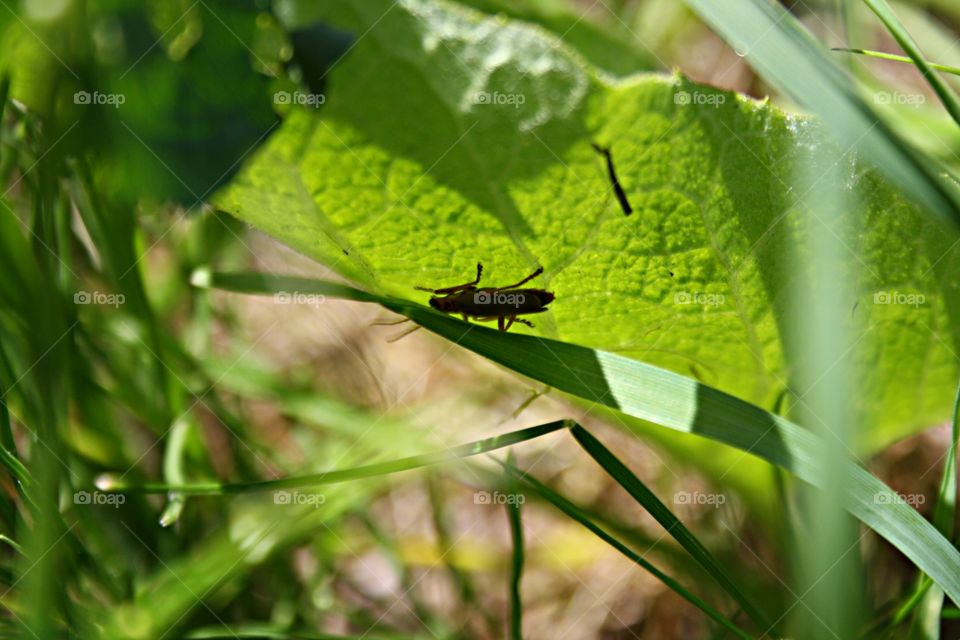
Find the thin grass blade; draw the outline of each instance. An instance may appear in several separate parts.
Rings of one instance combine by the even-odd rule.
[[[582,448],[648,512],[714,579],[740,606],[758,626],[766,631],[773,629],[770,621],[750,599],[740,589],[710,552],[648,487],[597,439],[580,426],[572,426],[571,432]]]
[[[515,499],[507,501],[506,508],[510,528],[512,547],[509,590],[510,602],[510,640],[522,640],[522,604],[520,588],[525,560],[525,549],[521,515],[521,502]],[[508,471],[508,485],[514,498],[519,494],[519,486],[515,475]],[[512,466],[514,459],[511,451],[508,455],[507,461]]]
[[[153,483],[139,484],[128,482],[108,474],[97,478],[97,486],[100,490],[114,492],[162,493],[173,492],[191,495],[221,495],[296,488],[344,482],[385,475],[454,461],[521,443],[569,427],[572,423],[566,419],[524,429],[435,452],[407,457],[392,461],[309,475],[270,480],[230,483],[209,482],[187,483],[180,485],[173,485],[166,483]]]
[[[576,505],[520,469],[506,462],[500,463],[517,477],[522,485],[536,493],[632,561],[640,566],[718,623],[728,629],[738,637],[746,639],[752,637],[733,622],[671,577],[658,569],[643,557],[609,534],[597,525]]]
[[[932,69],[920,52],[919,48],[885,0],[864,0],[865,4],[875,13],[900,46],[909,56],[940,99],[946,109],[956,123],[960,126],[960,102],[955,94]]]
[[[848,48],[836,47],[831,49],[833,51],[851,53],[879,59],[894,61],[912,64],[916,64],[914,60],[907,56],[903,56],[879,51],[857,48]],[[926,64],[932,69],[956,75],[960,75],[960,67],[955,67],[932,62],[927,60]]]

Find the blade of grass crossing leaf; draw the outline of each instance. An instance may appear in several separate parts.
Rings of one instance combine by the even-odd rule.
[[[760,0],[687,0],[687,4],[713,29],[733,47],[744,54],[751,65],[762,77],[797,102],[819,115],[832,135],[843,144],[859,149],[861,156],[873,163],[913,198],[941,220],[960,225],[960,192],[941,177],[941,169],[914,150],[871,110],[855,91],[855,84],[830,57],[823,46],[781,4]]]
[[[649,512],[666,531],[690,553],[747,614],[756,624],[766,632],[772,631],[772,626],[766,617],[739,588],[708,550],[656,496],[650,489],[598,440],[577,424],[570,431],[586,452],[644,508]]]
[[[913,61],[940,99],[946,109],[956,123],[960,126],[960,102],[950,87],[946,85],[940,77],[936,75],[922,55],[918,47],[885,0],[864,0],[865,4],[874,12],[897,42]]]
[[[613,353],[535,336],[504,332],[460,321],[409,301],[368,293],[343,285],[315,280],[254,274],[215,274],[206,272],[193,283],[249,293],[272,294],[293,282],[304,288],[290,290],[376,303],[411,319],[430,331],[512,370],[557,389],[663,427],[708,438],[745,451],[785,469],[807,483],[820,485],[823,475],[822,463],[817,454],[822,449],[816,436],[795,423],[687,377]],[[857,464],[844,464],[846,479],[842,484],[846,509],[896,547],[919,568],[928,573],[954,602],[960,602],[960,554],[934,527],[895,494],[888,486]]]
[[[650,573],[679,595],[740,638],[752,638],[749,634],[704,601],[684,587],[677,581],[661,571],[638,554],[598,526],[576,505],[520,469],[505,462],[500,462],[504,467],[512,472],[525,487],[538,494],[568,516],[586,528],[599,538]]]
[[[880,59],[915,64],[915,62],[909,57],[872,50],[856,48],[845,48],[838,47],[830,49],[834,51],[852,53]],[[960,68],[927,61],[925,62],[930,68],[952,74],[956,75],[960,75]]]
[[[505,505],[509,522],[512,545],[510,580],[509,588],[510,606],[510,640],[522,640],[522,605],[520,589],[525,559],[525,553],[524,540],[521,517],[521,502],[516,497],[520,495],[516,476],[508,470],[508,484],[513,500],[508,499]],[[507,463],[513,466],[514,459],[511,451],[507,458]]]
[[[510,446],[548,434],[571,426],[573,421],[561,420],[453,447],[440,451],[407,457],[392,461],[310,475],[272,480],[233,483],[203,482],[174,485],[163,483],[131,484],[107,473],[99,477],[96,484],[101,491],[125,491],[145,493],[158,493],[175,492],[193,495],[216,495],[285,489],[338,483],[390,474],[453,461]]]

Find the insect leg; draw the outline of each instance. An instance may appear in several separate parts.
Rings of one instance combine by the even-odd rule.
[[[536,269],[533,273],[517,283],[507,286],[501,287],[494,289],[497,291],[505,290],[514,289],[529,281],[543,273],[543,267],[541,266]]]
[[[535,326],[533,323],[528,320],[522,318],[516,317],[513,318],[517,322],[525,325],[532,328]]]
[[[503,316],[499,316],[498,319],[498,330],[502,332],[506,331],[505,324],[504,326],[505,317]]]
[[[477,270],[475,280],[464,284],[450,287],[434,289],[418,286],[413,288],[416,290],[425,291],[437,294],[446,294],[455,293],[476,285],[480,281],[483,268],[481,263],[477,263]]]
[[[411,328],[394,337],[387,340],[388,343],[392,343],[396,342],[410,334],[421,328],[421,325],[416,325]]]
[[[376,320],[371,322],[371,326],[392,326],[404,323],[411,320],[408,318],[402,318],[398,320]]]

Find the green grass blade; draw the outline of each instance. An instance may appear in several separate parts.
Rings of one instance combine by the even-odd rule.
[[[571,432],[583,449],[643,507],[716,581],[740,606],[760,628],[767,632],[773,631],[769,620],[739,588],[719,563],[707,549],[659,499],[649,488],[598,440],[578,425],[571,428]]]
[[[931,68],[922,55],[918,47],[885,0],[864,0],[865,4],[874,12],[897,42],[913,61],[926,80],[937,94],[946,109],[956,123],[960,126],[960,102],[955,94]]]
[[[951,440],[945,460],[943,473],[932,518],[935,527],[949,540],[954,540],[954,529],[957,485],[956,478],[956,466],[957,444],[960,437],[960,385],[958,385],[952,417]],[[926,618],[937,617],[942,607],[942,593],[938,590],[930,591],[933,584],[928,576],[920,574],[913,590],[906,600],[893,615],[888,627],[891,631],[904,622],[911,613],[918,611],[917,616]],[[926,628],[922,621],[918,621],[920,628]],[[926,606],[916,609],[923,602]]]
[[[914,60],[909,57],[872,50],[856,48],[846,48],[837,47],[830,49],[833,51],[852,53],[874,58],[907,63],[912,64],[916,64]],[[960,68],[927,61],[924,62],[932,69],[937,70],[956,75],[960,75]]]
[[[795,423],[687,377],[612,353],[530,335],[514,334],[463,322],[410,301],[367,293],[344,285],[315,280],[254,274],[205,274],[194,282],[245,293],[273,294],[279,291],[296,291],[377,303],[412,320],[439,335],[512,370],[560,390],[663,427],[700,436],[738,448],[785,469],[811,485],[821,486],[824,473],[819,455],[823,446],[814,434]],[[857,464],[844,464],[844,505],[848,511],[896,547],[919,568],[929,574],[954,602],[960,602],[960,553],[937,530],[910,506],[902,502],[888,486]]]
[[[570,426],[571,421],[559,420],[431,453],[412,456],[386,462],[308,475],[271,480],[231,483],[207,482],[187,483],[180,485],[161,483],[136,484],[127,482],[108,474],[97,478],[97,486],[101,491],[152,493],[176,492],[191,495],[220,495],[295,488],[338,483],[390,474],[453,461],[510,446],[548,434]]]
[[[711,0],[687,0],[687,4],[710,26],[734,48],[745,55],[748,62],[762,77],[792,99],[820,116],[825,126],[842,145],[858,148],[861,157],[873,163],[911,197],[938,218],[956,225],[960,224],[960,192],[940,176],[944,172],[913,149],[873,112],[855,91],[855,84],[830,57],[824,46],[813,38],[793,15],[779,4],[762,0],[728,0],[722,3]]]
[[[506,508],[511,536],[512,546],[510,580],[509,587],[510,611],[510,640],[522,640],[522,616],[521,583],[525,559],[525,551],[523,531],[521,517],[521,505],[518,500],[507,501]],[[512,472],[508,472],[510,492],[516,497],[519,493],[519,489],[516,477]],[[513,457],[511,452],[506,460],[512,467]]]
[[[948,539],[953,540],[955,532],[954,528],[956,508],[956,495],[957,491],[956,468],[957,449],[960,438],[960,385],[958,385],[953,411],[950,445],[946,456],[942,478],[933,515],[934,526]]]
[[[21,485],[29,487],[30,481],[29,471],[18,457],[11,425],[11,416],[8,406],[7,396],[9,389],[3,381],[12,379],[12,370],[9,366],[2,345],[0,345],[0,463],[10,471]]]
[[[186,483],[184,467],[184,452],[188,438],[188,434],[192,426],[189,418],[184,416],[174,422],[169,435],[163,458],[163,466],[164,480],[171,485]],[[178,520],[185,505],[185,495],[171,492],[168,496],[168,503],[159,519],[161,526],[170,526]]]
[[[4,543],[8,545],[12,548],[19,554],[22,556],[24,553],[23,547],[14,540],[5,535],[0,534],[0,542]]]
[[[711,618],[741,638],[751,638],[751,636],[714,608],[684,587],[674,579],[657,568],[640,555],[596,525],[579,507],[523,471],[509,463],[501,462],[502,465],[517,477],[523,486],[536,493],[632,561],[650,573],[679,595],[691,603]]]

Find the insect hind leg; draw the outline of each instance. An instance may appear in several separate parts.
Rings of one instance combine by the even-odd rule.
[[[420,325],[416,325],[398,335],[388,339],[387,340],[388,343],[394,343],[416,331],[422,328]]]
[[[446,294],[455,293],[474,286],[480,282],[483,268],[482,263],[478,262],[475,280],[464,284],[450,287],[434,289],[417,286],[413,288],[416,290],[424,291],[436,294]]]
[[[517,283],[510,285],[496,288],[495,290],[498,291],[513,289],[517,288],[529,281],[533,279],[542,274],[544,270],[542,266],[540,266],[531,274]]]

